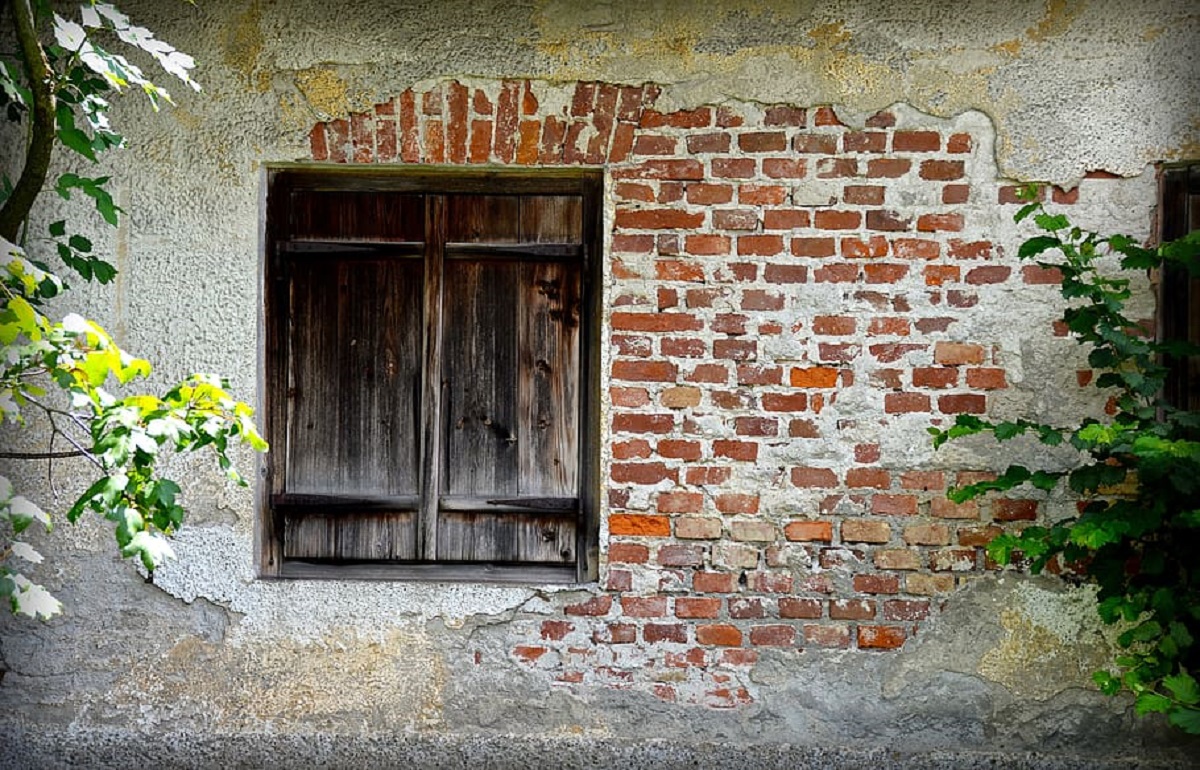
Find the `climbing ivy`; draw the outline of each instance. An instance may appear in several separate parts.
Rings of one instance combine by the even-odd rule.
[[[1021,243],[1018,257],[1061,272],[1061,294],[1069,302],[1062,319],[1080,344],[1088,348],[1087,363],[1100,372],[1093,384],[1110,396],[1107,420],[1089,419],[1069,428],[1023,420],[996,422],[961,414],[948,429],[930,428],[935,447],[964,436],[987,433],[1002,442],[1027,434],[1049,447],[1067,444],[1079,452],[1080,463],[1068,471],[1046,471],[1013,464],[996,478],[949,491],[956,503],[1027,484],[1048,492],[1064,484],[1079,500],[1078,515],[1048,526],[1032,526],[998,535],[988,546],[989,556],[1005,566],[1019,559],[1037,574],[1054,562],[1071,577],[1092,582],[1098,587],[1098,613],[1105,624],[1123,624],[1112,668],[1096,672],[1093,679],[1104,693],[1132,692],[1137,713],[1163,712],[1172,724],[1189,733],[1200,733],[1200,688],[1194,675],[1200,666],[1200,567],[1200,415],[1165,402],[1161,394],[1170,367],[1200,352],[1198,347],[1181,340],[1155,340],[1127,312],[1133,275],[1174,265],[1200,276],[1200,231],[1156,249],[1143,248],[1127,235],[1103,235],[1073,225],[1065,215],[1046,211],[1034,186],[1021,191],[1026,204],[1014,215],[1017,223],[1030,219],[1041,232]]]

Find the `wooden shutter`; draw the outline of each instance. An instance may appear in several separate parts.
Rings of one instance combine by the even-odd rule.
[[[287,286],[288,343],[286,441],[275,446],[283,453],[285,486],[280,500],[284,515],[284,558],[350,559],[415,559],[419,471],[419,411],[423,268],[418,244],[423,237],[423,196],[304,191],[292,194],[291,221],[292,237],[280,259]]]
[[[435,558],[440,561],[490,561],[574,564],[579,510],[578,468],[579,434],[579,322],[581,287],[582,232],[578,197],[534,196],[451,196],[447,202],[448,213],[444,292],[442,381],[444,385],[442,480]]]
[[[510,575],[520,579],[572,579],[578,567],[593,573],[595,494],[584,490],[595,458],[594,443],[584,439],[596,401],[581,387],[596,365],[584,352],[595,329],[588,316],[597,307],[586,291],[597,252],[586,245],[598,228],[584,201],[598,189],[597,179],[553,181],[548,187],[566,188],[546,195],[524,176],[514,185],[476,181],[414,180],[402,175],[358,180],[283,173],[269,202],[269,234],[275,254],[268,271],[268,341],[280,354],[268,357],[268,383],[271,388],[269,502],[264,563],[283,562],[276,575],[321,576],[319,564],[356,564],[353,574],[361,577]],[[393,566],[380,572],[362,568],[373,563]]]

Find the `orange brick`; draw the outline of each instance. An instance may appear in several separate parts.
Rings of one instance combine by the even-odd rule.
[[[665,537],[670,536],[670,521],[667,516],[631,514],[612,514],[609,518],[609,534],[618,535]]]
[[[793,368],[790,373],[790,382],[793,387],[804,388],[831,388],[837,385],[838,370],[830,367],[808,367],[804,368]]]
[[[811,541],[832,542],[833,522],[826,521],[791,521],[784,528],[785,537],[791,541]]]
[[[857,642],[860,649],[893,649],[902,647],[908,635],[905,628],[900,626],[860,625],[857,629]]]
[[[981,345],[965,343],[940,341],[935,344],[934,358],[937,363],[947,365],[979,364],[983,363],[985,355],[984,349]]]
[[[720,646],[740,646],[742,642],[742,633],[737,627],[727,624],[709,624],[696,627],[696,641],[701,644]]]

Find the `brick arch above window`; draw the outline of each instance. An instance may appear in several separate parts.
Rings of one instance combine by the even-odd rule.
[[[467,84],[452,79],[425,90],[408,89],[368,111],[318,123],[310,131],[311,160],[326,162],[349,163],[493,164],[527,166],[600,165],[624,163],[633,155],[670,155],[680,148],[662,146],[662,137],[645,137],[639,147],[639,129],[677,128],[690,130],[688,152],[719,152],[727,148],[705,145],[729,141],[720,134],[705,138],[702,130],[742,127],[745,118],[729,106],[707,106],[664,113],[656,107],[662,88],[652,83],[636,85],[595,82],[560,84],[528,80],[506,80]],[[764,107],[763,126],[804,127],[810,122],[816,126],[843,126],[829,107],[807,109],[786,104]],[[880,128],[891,121],[890,114],[882,113],[873,120]]]
[[[567,87],[532,81],[507,80],[471,85],[451,80],[424,91],[408,89],[389,101],[377,104],[373,111],[315,125],[310,135],[312,158],[317,161],[375,163],[562,165],[598,165],[625,160],[632,150],[635,127],[649,114],[661,90],[655,85],[623,85],[583,82]]]

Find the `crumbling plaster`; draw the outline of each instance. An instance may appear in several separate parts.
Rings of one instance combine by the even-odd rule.
[[[998,3],[982,0],[951,2],[792,2],[745,0],[697,5],[686,2],[585,2],[562,0],[516,3],[274,3],[258,1],[248,4],[210,3],[195,11],[173,9],[157,26],[165,31],[194,25],[197,17],[210,33],[199,40],[200,80],[223,96],[249,93],[260,108],[273,107],[302,126],[369,106],[393,94],[396,83],[443,77],[526,77],[554,81],[656,82],[670,85],[667,108],[737,100],[767,103],[832,104],[851,122],[899,100],[941,117],[977,108],[994,120],[998,133],[997,162],[1005,176],[1073,186],[1088,170],[1104,169],[1125,176],[1139,174],[1147,163],[1195,156],[1200,138],[1200,115],[1193,96],[1200,91],[1200,68],[1195,53],[1200,17],[1191,3],[1168,0],[1130,5],[1119,0]]]

